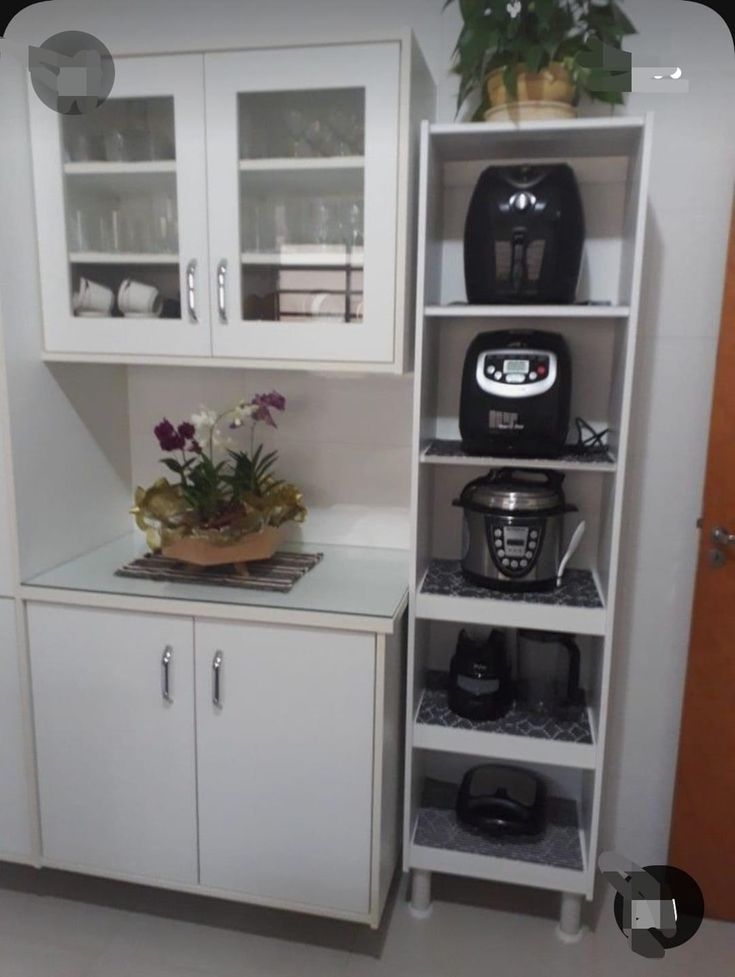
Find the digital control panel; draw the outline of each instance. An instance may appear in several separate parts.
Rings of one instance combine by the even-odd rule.
[[[543,531],[543,522],[524,525],[507,525],[493,521],[490,527],[491,547],[495,563],[504,575],[511,577],[523,577],[532,570],[542,543]]]
[[[490,354],[485,357],[484,372],[487,377],[501,383],[524,384],[541,382],[549,376],[549,355],[544,355],[526,359],[510,359],[503,356]]]
[[[479,354],[476,373],[476,380],[481,389],[488,393],[507,398],[534,397],[546,392],[555,384],[557,376],[557,356],[553,353],[540,350],[509,350],[486,350]]]

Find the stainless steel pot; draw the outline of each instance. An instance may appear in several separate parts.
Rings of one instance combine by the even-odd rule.
[[[554,472],[518,470],[508,468],[495,471],[468,484],[453,504],[464,510],[462,565],[464,575],[473,582],[496,589],[529,591],[555,588],[562,561],[561,556],[564,537],[564,514],[578,511],[575,506],[566,504],[562,487],[563,475]]]

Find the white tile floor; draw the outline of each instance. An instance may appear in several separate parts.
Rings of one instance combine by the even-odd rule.
[[[735,971],[735,925],[706,921],[693,941],[656,963],[632,956],[612,917],[609,898],[602,899],[596,928],[577,946],[563,946],[554,937],[555,898],[544,893],[439,880],[432,918],[417,922],[409,915],[402,885],[380,934],[334,922],[51,873],[41,874],[0,866],[0,977],[318,977],[481,977],[492,974],[515,977],[541,973],[546,977],[656,977],[731,977]]]

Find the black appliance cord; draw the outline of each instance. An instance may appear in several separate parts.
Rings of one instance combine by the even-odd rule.
[[[577,431],[577,443],[568,447],[569,453],[580,455],[608,455],[608,450],[604,440],[611,430],[608,428],[598,432],[587,422],[581,417],[574,418]]]

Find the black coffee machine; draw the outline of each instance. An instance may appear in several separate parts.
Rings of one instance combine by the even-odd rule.
[[[571,359],[565,339],[559,334],[528,330],[488,332],[478,335],[468,348],[464,365],[459,413],[459,425],[464,449],[468,454],[525,457],[552,457],[560,455],[565,447],[569,426],[571,394]]]
[[[578,185],[572,169],[566,163],[553,165],[491,166],[483,172],[474,191],[466,218],[464,255],[467,298],[470,304],[526,303],[567,304],[575,302],[585,235],[584,215]]]
[[[487,638],[475,636],[462,629],[459,635],[455,652],[451,662],[448,690],[448,707],[457,714],[474,721],[485,721],[498,719],[507,713],[513,701],[513,686],[506,651],[505,637],[502,631],[493,630]]]

